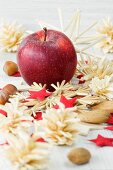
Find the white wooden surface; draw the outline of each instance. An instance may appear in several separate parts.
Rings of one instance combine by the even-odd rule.
[[[28,29],[31,29],[35,31],[39,28],[38,24],[36,20],[44,20],[54,25],[59,26],[59,24],[57,10],[58,7],[62,8],[64,15],[64,23],[67,23],[69,18],[76,9],[79,8],[82,12],[82,26],[85,27],[96,20],[101,19],[104,17],[109,16],[113,17],[113,0],[0,0],[0,17],[6,18],[8,20],[16,20],[20,23],[24,24]],[[113,133],[109,131],[102,130],[100,131],[96,131],[90,132],[88,136],[86,137],[81,137],[79,136],[76,141],[74,146],[82,146],[87,148],[91,151],[92,155],[92,158],[89,164],[84,165],[80,166],[73,165],[67,160],[66,156],[71,147],[55,147],[51,155],[51,159],[50,166],[49,170],[59,170],[57,169],[64,170],[113,170],[113,149],[112,147],[108,147],[100,148],[89,142],[87,140],[96,137],[99,133],[102,134],[107,137],[113,137]],[[12,83],[17,84],[21,82],[21,78],[10,78],[3,73],[2,69],[3,65],[6,60],[12,60],[16,61],[16,54],[9,54],[1,53],[0,56],[0,88],[8,82]],[[13,168],[9,166],[11,165],[3,158],[1,151],[0,156],[0,170],[13,170]]]

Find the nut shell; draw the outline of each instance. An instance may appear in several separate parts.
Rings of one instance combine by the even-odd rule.
[[[11,76],[15,74],[17,71],[18,73],[18,68],[17,64],[11,61],[6,61],[3,67],[4,72],[8,75]]]
[[[4,105],[8,100],[9,99],[9,95],[3,91],[0,91],[0,104]]]
[[[113,113],[113,101],[105,101],[101,103],[92,107],[94,111],[96,109],[102,110],[105,110],[109,113]]]
[[[17,88],[13,85],[11,84],[7,84],[7,85],[3,87],[3,91],[9,95],[12,95],[16,93],[17,92]]]
[[[68,158],[72,163],[77,164],[79,165],[84,164],[88,162],[89,162],[90,158],[91,158],[91,154],[87,149],[83,148],[75,148],[71,150],[68,155]]]
[[[106,112],[108,111],[102,110],[98,110],[94,109],[96,110],[86,111],[88,110],[82,110],[78,115],[78,119],[79,117],[82,122],[97,124],[104,123],[108,120],[110,113]]]

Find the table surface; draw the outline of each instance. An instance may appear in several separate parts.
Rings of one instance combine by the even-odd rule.
[[[16,20],[20,23],[24,24],[29,30],[31,30],[35,31],[39,29],[38,20],[43,20],[48,22],[56,26],[59,26],[59,22],[58,18],[57,9],[58,7],[62,8],[64,16],[64,21],[65,25],[68,22],[69,18],[78,7],[82,12],[82,21],[81,26],[85,27],[90,24],[97,20],[101,20],[103,18],[107,16],[111,16],[112,19],[113,17],[113,0],[98,0],[100,1],[94,0],[25,0],[27,1],[19,0],[0,0],[0,17],[11,21]],[[113,137],[113,133],[111,131],[103,130],[98,130],[94,131],[91,131],[88,136],[84,137],[82,136],[78,136],[76,141],[74,145],[70,147],[54,147],[51,155],[51,159],[50,166],[49,170],[58,170],[58,168],[61,170],[113,170],[113,148],[111,147],[105,147],[103,148],[95,146],[95,145],[88,141],[88,139],[94,138],[99,134],[101,134],[107,137]],[[71,147],[75,147],[73,146],[78,146],[88,148],[92,154],[92,158],[89,164],[78,166],[70,164],[66,156]],[[22,78],[11,78],[5,75],[3,71],[3,65],[6,60],[11,60],[16,61],[16,54],[0,53],[0,87],[2,87],[6,84],[10,82],[16,85],[20,85],[22,81]],[[10,165],[2,156],[2,152],[1,150],[0,157],[0,170],[11,170],[13,169]]]

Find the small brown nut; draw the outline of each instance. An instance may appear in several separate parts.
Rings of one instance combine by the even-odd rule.
[[[7,84],[7,85],[3,87],[3,91],[9,95],[12,95],[16,93],[17,92],[17,88],[13,85],[11,84]]]
[[[78,119],[79,117],[82,122],[91,123],[95,124],[106,123],[107,119],[108,120],[110,113],[109,113],[105,110],[98,110],[94,109],[96,110],[86,111],[88,110],[83,110],[79,112],[78,117]]]
[[[8,100],[9,99],[9,95],[3,91],[1,89],[0,94],[0,104],[4,105]]]
[[[4,72],[8,75],[11,76],[17,72],[18,72],[18,68],[17,64],[11,61],[6,61],[3,67]]]
[[[80,165],[80,164],[84,164],[88,162],[89,162],[90,158],[91,158],[91,154],[87,149],[83,148],[75,148],[71,150],[68,155],[68,158],[72,163]]]

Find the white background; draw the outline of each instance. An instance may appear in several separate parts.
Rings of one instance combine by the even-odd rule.
[[[35,31],[39,29],[38,22],[38,20],[44,20],[54,25],[59,26],[59,22],[58,18],[57,9],[59,6],[63,11],[64,17],[64,21],[65,25],[68,22],[69,18],[78,7],[81,10],[82,14],[82,24],[81,24],[83,28],[87,26],[97,20],[101,20],[103,18],[107,16],[111,16],[112,19],[113,17],[113,0],[0,0],[0,18],[4,18],[8,20],[16,20],[20,23],[24,24],[29,30],[33,30]],[[97,134],[101,133],[102,134],[109,137],[113,137],[113,133],[112,132],[104,131],[94,131],[90,133],[88,137],[79,137],[76,142],[76,146],[83,146],[87,148],[91,151],[92,155],[92,159],[91,159],[90,163],[82,166],[76,166],[69,163],[66,157],[66,155],[70,149],[70,147],[55,147],[52,154],[51,155],[52,161],[49,170],[59,170],[57,169],[64,170],[113,170],[113,149],[112,147],[108,147],[100,148],[89,142],[88,141],[87,139],[93,138],[97,136]],[[15,84],[16,80],[17,79],[10,79],[3,73],[2,68],[3,65],[5,60],[7,60],[11,59],[16,60],[16,55],[1,53],[0,56],[0,73],[1,85],[3,85],[3,82],[13,81]],[[2,160],[5,160],[1,158],[0,161],[0,170],[12,170],[9,165]],[[2,158],[2,152],[0,155],[1,155]]]

